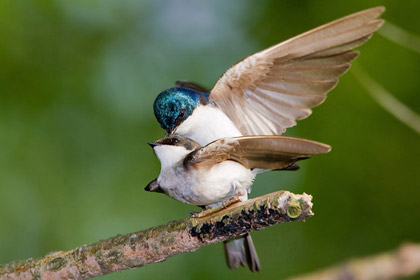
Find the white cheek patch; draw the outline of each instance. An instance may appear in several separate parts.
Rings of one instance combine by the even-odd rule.
[[[162,169],[167,168],[169,168],[176,164],[180,161],[184,159],[185,156],[189,153],[191,152],[186,149],[186,148],[182,146],[177,146],[164,145],[160,146],[156,146],[154,149],[155,153],[159,160],[160,160]]]

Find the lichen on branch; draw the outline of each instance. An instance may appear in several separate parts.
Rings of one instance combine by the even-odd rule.
[[[311,196],[306,194],[298,195],[285,191],[278,191],[227,207],[200,217],[192,217],[170,222],[165,225],[158,226],[134,233],[120,235],[88,245],[84,245],[72,250],[51,253],[42,258],[14,262],[0,266],[0,279],[88,279],[98,276],[128,269],[133,269],[153,263],[162,261],[177,254],[194,251],[204,246],[222,241],[273,225],[286,222],[303,220],[313,215],[312,210]]]

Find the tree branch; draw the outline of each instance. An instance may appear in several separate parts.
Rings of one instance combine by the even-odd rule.
[[[420,244],[404,244],[397,249],[397,250],[363,258],[351,260],[345,263],[322,270],[296,277],[289,278],[289,280],[326,280],[347,279],[360,280],[373,279],[377,280],[384,279],[399,279],[405,277],[412,276],[420,272]]]
[[[201,217],[191,217],[130,234],[120,235],[88,245],[84,245],[72,250],[51,253],[42,258],[23,261],[16,261],[0,267],[0,279],[88,279],[117,271],[135,268],[162,261],[177,254],[194,251],[204,246],[242,235],[250,231],[258,230],[279,223],[303,220],[313,215],[312,210],[311,196],[306,194],[298,195],[285,191],[278,191],[227,207]]]

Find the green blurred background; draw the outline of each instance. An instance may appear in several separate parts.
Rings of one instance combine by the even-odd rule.
[[[0,263],[41,256],[51,251],[65,250],[122,233],[129,233],[185,217],[194,207],[182,204],[165,196],[144,191],[143,187],[158,175],[160,164],[146,143],[165,135],[153,115],[152,104],[156,95],[180,79],[196,81],[210,88],[227,68],[243,57],[321,24],[353,12],[377,5],[387,6],[384,18],[410,32],[420,34],[419,1],[335,1],[331,0],[227,1],[136,1],[0,0]],[[162,263],[107,276],[101,279],[165,279],[177,276],[184,279],[277,279],[318,269],[353,258],[392,249],[407,241],[420,241],[420,136],[381,108],[351,74],[355,68],[344,76],[323,105],[315,109],[311,117],[288,130],[286,134],[325,142],[333,147],[332,152],[301,163],[299,172],[273,172],[259,176],[253,187],[252,197],[282,189],[313,194],[315,216],[306,222],[280,225],[252,234],[262,263],[262,272],[254,275],[245,269],[231,271],[226,267],[221,244],[203,248],[196,252],[173,257]],[[361,48],[362,52],[356,63],[405,104],[420,114],[420,55],[396,44],[377,34]]]

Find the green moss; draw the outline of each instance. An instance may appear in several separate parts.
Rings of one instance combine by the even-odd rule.
[[[101,244],[101,249],[108,250],[109,250],[115,247],[122,246],[128,241],[129,237],[130,236],[124,235],[120,235],[120,234],[111,239],[104,241],[102,245]],[[98,247],[97,249],[99,249]]]
[[[162,226],[156,226],[158,227],[154,227],[150,229],[145,232],[145,239],[148,240],[152,238],[154,238],[154,236],[158,235],[162,232],[163,228]]]
[[[67,260],[61,257],[57,257],[59,258],[56,258],[47,263],[47,269],[50,270],[54,271],[59,270],[67,264]]]
[[[136,247],[136,241],[138,236],[136,235],[138,234],[133,233],[135,234],[131,234],[130,237],[129,241],[130,245],[130,248],[134,251]]]
[[[170,233],[176,231],[181,231],[185,230],[186,226],[186,223],[183,221],[178,221],[180,222],[175,222],[168,225],[167,228],[167,232]]]
[[[121,258],[122,254],[118,249],[114,249],[110,251],[108,255],[109,260],[108,263],[110,264],[119,262],[120,258]]]
[[[175,239],[173,235],[171,234],[165,234],[167,235],[163,236],[161,244],[163,244],[165,246],[170,246],[175,243]]]
[[[22,267],[25,266],[25,261],[23,260],[19,260],[12,262],[10,266],[11,268],[12,266],[13,270],[17,270],[17,269]]]
[[[112,243],[114,246],[123,245],[126,243],[127,239],[127,235],[117,235],[116,237],[112,238]]]
[[[36,270],[31,273],[33,273],[32,276],[33,274],[33,279],[36,280],[41,280],[41,275],[39,271],[40,270]]]
[[[189,227],[193,227],[197,226],[198,222],[197,219],[193,218],[189,218],[188,223],[189,223]]]
[[[104,260],[103,255],[101,251],[99,251],[95,254],[95,258],[98,263],[102,269],[103,268],[104,268],[106,264]]]

